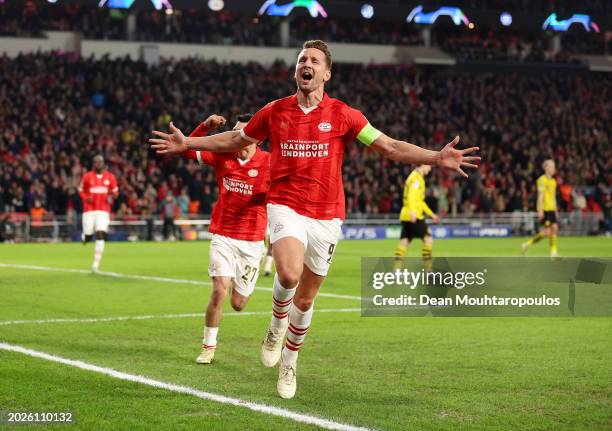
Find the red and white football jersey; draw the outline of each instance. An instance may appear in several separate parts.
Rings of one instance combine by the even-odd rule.
[[[83,212],[96,211],[101,211],[110,212],[110,208],[109,195],[116,196],[119,190],[115,176],[110,172],[105,170],[102,174],[98,175],[95,171],[90,171],[85,174],[78,188],[80,194],[83,202]],[[91,197],[92,202],[89,201]]]
[[[366,125],[370,124],[364,115],[359,111],[336,99],[331,98],[325,93],[323,99],[315,109],[305,111],[299,105],[296,95],[273,101],[257,112],[241,132],[242,136],[253,141],[269,140],[271,156],[271,183],[268,202],[288,206],[298,213],[315,219],[328,220],[336,218],[345,219],[345,199],[342,178],[342,166],[345,144],[352,142]]]
[[[215,153],[204,151],[187,151],[185,156],[197,160],[202,164],[210,165],[215,169],[219,194],[219,198],[213,209],[209,232],[240,240],[251,241],[260,241],[264,239],[267,223],[266,203],[270,184],[270,153],[261,150],[257,147],[254,155],[247,161],[240,160],[235,153]],[[189,136],[204,136],[208,130],[201,124]]]

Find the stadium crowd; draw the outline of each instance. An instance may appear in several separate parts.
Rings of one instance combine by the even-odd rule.
[[[0,57],[0,211],[29,212],[36,206],[48,214],[73,215],[82,208],[76,188],[96,152],[104,155],[109,169],[117,175],[121,193],[113,207],[116,217],[131,218],[167,212],[171,202],[181,214],[209,213],[216,198],[216,185],[213,171],[181,158],[162,159],[149,152],[146,141],[151,129],[165,129],[170,119],[187,133],[208,115],[217,112],[232,120],[237,113],[254,111],[270,100],[288,95],[295,90],[290,66],[278,63],[266,68],[257,64],[226,64],[190,59],[149,68],[144,62],[88,58],[40,53],[13,58]],[[611,108],[612,100],[610,76],[605,74],[523,75],[473,75],[395,66],[335,65],[329,93],[362,110],[375,127],[422,146],[439,148],[457,133],[469,144],[481,146],[483,166],[465,182],[436,170],[430,179],[429,200],[435,212],[461,214],[534,210],[535,180],[541,173],[540,162],[549,156],[557,161],[563,210],[574,210],[578,201],[583,210],[600,211],[607,205],[612,181]],[[356,143],[347,147],[344,168],[348,213],[397,213],[400,209],[403,184],[412,167],[396,165]],[[595,192],[576,200],[582,185],[592,186]],[[361,91],[354,92],[357,81]]]
[[[449,28],[447,29],[440,29],[433,33],[435,44],[458,60],[463,61],[486,61],[524,63],[567,63],[580,64],[580,60],[571,54],[585,54],[595,52],[599,49],[604,53],[604,46],[597,43],[598,39],[594,38],[570,37],[568,43],[563,43],[564,49],[554,54],[551,48],[552,44],[550,37],[522,32],[494,29],[481,29],[470,32],[460,29]],[[597,48],[590,49],[593,45]]]
[[[43,37],[46,30],[79,31],[88,39],[153,41],[233,45],[279,46],[281,42],[279,26],[280,19],[275,17],[248,17],[227,11],[213,12],[207,9],[191,10],[177,10],[168,15],[165,11],[143,10],[136,12],[135,32],[128,36],[126,29],[127,12],[73,3],[56,4],[12,1],[0,4],[0,34],[27,37]],[[432,30],[432,43],[461,60],[487,60],[521,62],[575,62],[567,54],[601,54],[612,52],[612,39],[605,40],[605,33],[591,34],[580,31],[575,34],[571,32],[562,36],[563,53],[550,56],[551,37],[540,32],[509,31],[498,28],[468,30],[465,26],[460,28],[437,26]],[[397,45],[423,45],[424,41],[417,27],[403,22],[389,22],[378,20],[348,19],[324,19],[294,18],[291,23],[289,45],[298,47],[303,40],[318,38],[334,42]]]

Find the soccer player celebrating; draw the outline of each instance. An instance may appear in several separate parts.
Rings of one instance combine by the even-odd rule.
[[[209,231],[213,234],[210,249],[209,267],[208,272],[213,281],[213,288],[206,312],[204,334],[201,354],[197,357],[196,362],[200,364],[208,364],[212,363],[216,349],[223,304],[227,294],[231,288],[231,305],[235,311],[242,311],[254,290],[264,249],[263,241],[267,223],[266,200],[270,182],[270,154],[259,149],[255,142],[232,153],[215,153],[204,151],[188,151],[183,155],[215,168],[219,192],[219,198],[213,209]],[[192,132],[191,137],[205,136],[209,129],[226,124],[225,118],[217,115],[211,115]],[[251,114],[239,115],[233,130],[237,131],[243,128],[251,118]]]
[[[110,203],[113,197],[117,197],[119,191],[115,176],[107,170],[105,168],[104,158],[100,155],[96,155],[93,160],[93,170],[86,173],[82,179],[78,189],[83,203],[83,214],[82,218],[83,236],[83,242],[86,243],[92,239],[95,232],[94,260],[92,266],[92,272],[98,272],[100,263],[104,251],[108,228],[110,221]]]
[[[430,216],[434,222],[438,222],[439,218],[429,207],[425,201],[425,177],[431,172],[431,165],[420,165],[413,170],[406,180],[403,197],[403,206],[400,214],[400,218],[402,226],[400,241],[395,251],[395,255],[396,259],[400,260],[405,256],[408,246],[414,238],[420,238],[423,242],[422,253],[422,257],[426,262],[430,262],[432,257],[432,244],[433,242],[431,232],[425,223],[424,214]]]
[[[544,161],[542,166],[545,173],[539,177],[536,182],[537,190],[537,211],[538,217],[542,225],[542,230],[522,245],[522,253],[526,254],[528,250],[531,246],[547,236],[549,237],[551,257],[556,257],[558,254],[557,246],[558,220],[556,197],[557,180],[554,177],[556,169],[554,161],[550,159]]]
[[[297,59],[294,76],[298,89],[294,95],[273,101],[258,111],[244,129],[201,138],[186,138],[171,122],[169,134],[158,131],[153,132],[156,137],[149,140],[158,153],[170,153],[196,149],[219,152],[236,150],[258,141],[269,140],[271,152],[271,183],[267,207],[273,255],[276,271],[273,286],[272,318],[261,351],[261,360],[265,366],[271,367],[279,363],[278,394],[284,398],[292,398],[296,391],[296,374],[298,354],[310,325],[313,313],[313,302],[328,272],[345,215],[345,200],[341,173],[344,145],[356,139],[390,159],[405,163],[428,164],[455,170],[466,177],[462,167],[476,167],[477,156],[469,156],[478,148],[459,150],[455,148],[459,141],[458,136],[441,151],[427,150],[412,144],[394,139],[375,129],[362,114],[339,100],[331,98],[324,91],[325,83],[331,79],[332,58],[327,43],[318,40],[305,42]],[[282,348],[285,331],[287,335],[286,346]]]

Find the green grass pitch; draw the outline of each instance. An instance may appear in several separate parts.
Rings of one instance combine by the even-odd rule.
[[[612,430],[612,318],[361,318],[359,312],[316,313],[298,364],[298,393],[293,400],[281,400],[276,394],[277,369],[264,369],[259,363],[259,346],[269,321],[271,292],[257,289],[245,311],[264,314],[234,315],[228,305],[221,327],[215,363],[211,367],[194,364],[200,349],[203,316],[118,321],[0,324],[0,341],[125,372],[362,427],[383,430]],[[0,349],[0,410],[74,411],[76,424],[51,428],[97,430],[140,429],[257,430],[280,429],[303,430],[317,427],[275,416],[138,384]],[[201,313],[205,307],[211,287],[81,273],[43,271],[0,266],[0,321]],[[208,242],[187,243],[108,243],[100,270],[120,273],[207,281]],[[22,245],[0,245],[0,264],[22,264],[61,268],[89,269],[94,249],[77,244],[30,244]],[[344,241],[339,244],[332,268],[322,292],[359,296],[359,257],[392,255],[396,241]],[[441,240],[434,243],[434,256],[518,256],[522,238],[500,239]],[[562,256],[612,256],[612,240],[604,238],[559,238],[559,251]],[[320,296],[315,309],[359,308],[359,300]],[[549,247],[546,241],[532,248],[530,256],[547,256]],[[259,277],[258,286],[271,286],[271,278]],[[416,242],[408,255],[420,255],[420,243]],[[42,429],[39,425],[15,429]]]

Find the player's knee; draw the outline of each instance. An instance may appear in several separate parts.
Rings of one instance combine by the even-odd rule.
[[[308,310],[312,307],[314,302],[314,298],[299,297],[295,297],[294,300],[294,306],[296,306],[299,310],[303,311],[307,311]]]
[[[97,231],[95,234],[96,240],[106,240],[106,232],[101,231]]]
[[[226,291],[225,287],[221,285],[213,286],[213,290],[211,296],[211,302],[216,306],[222,304],[224,300],[226,295]]]
[[[302,272],[301,268],[281,267],[277,267],[277,271],[278,277],[280,284],[284,287],[291,288],[298,284]]]
[[[246,304],[246,299],[244,298],[238,298],[233,296],[231,299],[231,305],[234,310],[238,312],[242,311],[245,308]]]

